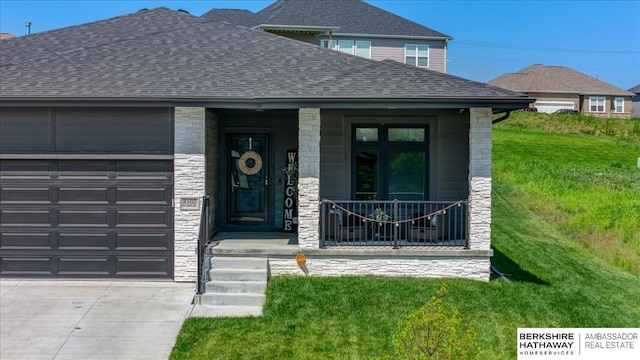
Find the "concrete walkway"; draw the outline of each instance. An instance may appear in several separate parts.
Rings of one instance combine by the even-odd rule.
[[[19,359],[168,359],[184,319],[191,315],[193,309],[194,283],[157,282],[89,281],[22,281],[0,280],[0,360]],[[198,316],[206,316],[206,312]]]

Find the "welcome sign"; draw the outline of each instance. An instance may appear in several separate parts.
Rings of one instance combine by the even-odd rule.
[[[298,153],[297,149],[287,150],[286,157],[286,166],[282,169],[286,177],[284,185],[284,200],[283,223],[283,231],[293,233],[297,232],[298,219],[297,216],[297,200],[298,166]]]

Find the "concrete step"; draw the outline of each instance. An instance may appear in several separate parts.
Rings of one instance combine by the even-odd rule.
[[[262,280],[258,281],[226,281],[214,280],[206,283],[206,293],[249,293],[264,294],[267,286],[267,282]]]
[[[232,257],[214,256],[209,259],[211,269],[262,269],[267,270],[267,258],[256,258],[236,257]]]
[[[217,268],[209,271],[210,280],[212,281],[267,281],[267,273],[266,269],[227,269]]]
[[[250,294],[228,293],[210,293],[208,292],[200,296],[200,304],[205,305],[241,306],[263,306],[265,299],[265,295],[261,294]]]
[[[197,304],[192,310],[189,317],[224,317],[228,318],[241,317],[257,317],[262,316],[262,306],[236,306],[226,305],[222,306],[206,305]]]

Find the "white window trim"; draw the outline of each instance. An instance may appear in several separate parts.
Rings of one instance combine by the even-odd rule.
[[[351,41],[352,43],[351,55],[357,56],[357,49],[358,51],[357,45],[359,42],[363,42],[368,43],[369,46],[368,57],[363,57],[366,58],[371,59],[371,53],[372,49],[371,45],[371,41],[362,40],[342,39],[332,39],[331,42],[332,47],[330,48],[333,50],[340,51],[339,41]],[[328,48],[329,39],[321,39],[321,47]]]
[[[404,62],[406,65],[407,51],[407,46],[415,46],[416,48],[416,58],[415,56],[416,62],[416,66],[422,68],[429,68],[430,64],[430,46],[427,44],[413,44],[409,43],[404,45]],[[418,51],[417,47],[420,46],[426,46],[427,48],[427,65],[425,66],[417,66],[419,57],[418,55]]]
[[[617,113],[624,113],[624,98],[620,97],[616,97],[614,100],[614,112]],[[618,102],[622,103],[621,104],[621,109],[622,110],[618,111]]]
[[[606,112],[606,101],[605,97],[598,97],[593,96],[589,97],[589,110],[590,112],[594,112],[601,113]],[[597,110],[598,104],[596,103],[600,101],[602,101],[602,110],[600,111]],[[596,109],[594,110],[593,111],[594,101],[595,103]]]

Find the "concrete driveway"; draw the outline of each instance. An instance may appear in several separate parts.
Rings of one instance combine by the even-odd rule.
[[[169,282],[76,281],[22,281],[0,280],[0,360],[17,359],[167,359],[183,322],[191,313],[195,285]]]

